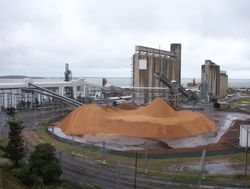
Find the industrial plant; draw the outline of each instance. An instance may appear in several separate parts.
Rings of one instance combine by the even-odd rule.
[[[171,44],[170,51],[163,50],[141,46],[135,46],[135,53],[133,56],[133,87],[136,87],[147,90],[148,88],[153,90],[159,88],[159,89],[164,87],[164,83],[161,82],[157,77],[159,75],[165,78],[170,81],[175,81],[178,86],[181,84],[181,44]],[[161,91],[154,93],[149,94],[144,92],[145,91],[141,91],[135,94],[136,100],[140,100],[145,103],[150,101],[157,96],[161,96],[167,93],[165,91]]]
[[[139,105],[147,104],[157,97],[161,97],[174,108],[177,109],[179,104],[200,103],[209,103],[211,100],[223,98],[227,95],[228,85],[228,77],[225,71],[220,70],[220,66],[209,60],[205,60],[205,64],[201,66],[201,82],[193,84],[191,87],[189,85],[184,87],[181,82],[181,44],[175,43],[170,45],[170,51],[142,46],[135,46],[135,52],[132,61],[132,82],[131,86],[110,86],[106,85],[107,81],[104,77],[101,85],[87,82],[84,79],[72,80],[72,72],[69,68],[69,63],[65,63],[64,81],[56,82],[35,82],[31,79],[25,79],[21,82],[13,84],[0,83],[0,105],[2,109],[12,106],[16,108],[23,105],[32,107],[35,104],[44,104],[63,100],[68,104],[73,101],[77,101],[83,103],[95,101],[101,104],[115,104],[127,101]]]
[[[175,178],[170,181],[165,179],[172,175],[177,176],[181,175],[185,179],[191,175],[197,180],[188,182],[197,182],[200,188],[202,182],[210,182],[205,180],[204,175],[210,175],[212,171],[206,168],[206,156],[216,154],[222,155],[218,159],[224,161],[224,152],[230,153],[246,152],[246,160],[244,170],[247,176],[248,134],[250,119],[247,107],[248,101],[244,101],[243,109],[235,113],[238,107],[230,107],[231,102],[242,98],[233,93],[229,93],[227,72],[220,69],[220,65],[209,60],[205,60],[205,63],[197,66],[197,70],[201,70],[201,78],[197,82],[194,78],[192,83],[183,84],[181,76],[182,64],[182,45],[178,43],[170,44],[170,51],[166,50],[137,45],[132,53],[131,86],[126,86],[110,84],[108,78],[101,78],[99,83],[88,82],[86,78],[74,78],[68,62],[63,67],[64,78],[59,81],[50,81],[25,78],[14,83],[0,83],[0,113],[6,112],[11,108],[22,113],[22,117],[27,111],[28,113],[24,120],[26,125],[23,134],[27,150],[33,150],[35,145],[49,141],[56,148],[56,152],[64,171],[62,177],[64,176],[72,182],[82,182],[82,177],[94,186],[100,186],[106,188],[130,188],[135,181],[138,173],[141,184],[139,188],[149,189],[156,188],[164,188],[170,184],[175,183]],[[173,168],[172,160],[182,167]],[[174,156],[170,163],[166,165],[165,160]],[[158,176],[150,177],[149,171]],[[211,158],[209,163],[218,161]],[[190,156],[195,156],[195,160],[190,160]],[[184,157],[183,161],[175,157]],[[131,168],[135,167],[134,176]],[[202,156],[197,164],[197,158]],[[231,156],[226,161],[232,161]],[[139,172],[136,167],[140,166]],[[141,161],[138,165],[137,160]]]
[[[169,51],[141,46],[135,46],[135,53],[133,56],[133,87],[138,88],[139,92],[134,93],[134,101],[140,104],[146,103],[152,101],[155,97],[160,96],[164,97],[172,104],[173,97],[177,100],[183,101],[183,98],[187,98],[189,100],[199,102],[206,103],[210,102],[212,98],[221,98],[227,96],[228,82],[228,77],[225,71],[220,70],[220,66],[216,64],[210,60],[206,60],[204,65],[202,65],[201,74],[201,82],[197,86],[197,90],[194,90],[194,88],[184,88],[181,84],[181,44],[171,44],[170,48],[171,50]]]

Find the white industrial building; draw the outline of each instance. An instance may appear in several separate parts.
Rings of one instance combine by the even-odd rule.
[[[88,96],[93,95],[94,92],[100,90],[100,86],[90,83],[86,82],[82,79],[78,80],[74,80],[66,82],[67,81],[51,82],[35,82],[31,79],[30,78],[26,78],[24,79],[20,79],[20,82],[16,83],[0,83],[0,107],[2,108],[6,108],[10,106],[16,107],[16,104],[20,101],[21,97],[22,99],[26,99],[33,98],[33,94],[31,91],[30,93],[24,92],[32,88],[28,84],[33,84],[43,89],[51,91],[56,94],[74,99],[76,99],[79,97],[84,97]],[[35,94],[37,99],[41,102],[41,97],[42,95],[43,100],[50,97],[46,96],[46,92],[44,93]],[[32,97],[29,96],[32,95]]]

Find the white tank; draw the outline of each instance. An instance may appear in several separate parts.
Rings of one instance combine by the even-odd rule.
[[[246,147],[247,141],[248,139],[248,147],[250,147],[250,125],[241,125],[240,128],[240,132],[239,145],[242,147]],[[247,136],[248,134],[248,138]]]

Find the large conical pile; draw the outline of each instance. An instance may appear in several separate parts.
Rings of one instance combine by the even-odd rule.
[[[156,98],[156,99],[151,102],[151,103],[144,107],[139,108],[137,112],[140,114],[152,117],[170,117],[175,116],[178,114],[166,103],[165,102],[162,98]]]
[[[65,134],[75,135],[98,134],[107,134],[140,137],[154,138],[171,137],[185,137],[210,132],[215,130],[215,126],[213,122],[200,113],[189,111],[175,111],[166,103],[161,98],[157,98],[146,106],[130,110],[126,110],[118,108],[102,107],[94,104],[82,106],[77,108],[57,124]]]
[[[104,113],[110,111],[95,104],[89,104],[91,105],[83,106],[77,108],[62,120],[59,124],[60,127],[65,133],[70,134],[80,135],[85,134],[91,134],[98,133],[99,125],[104,121],[103,118]]]

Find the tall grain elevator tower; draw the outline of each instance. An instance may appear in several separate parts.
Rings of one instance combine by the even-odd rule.
[[[158,79],[154,77],[154,73],[159,73],[171,81],[175,80],[178,86],[181,82],[181,44],[174,43],[170,45],[170,51],[158,49],[142,46],[135,46],[135,52],[133,56],[133,87],[165,87]],[[139,100],[142,104],[152,100],[156,96],[163,96],[163,93],[147,93],[142,91],[135,94],[135,99]]]
[[[203,66],[202,64],[201,82],[204,83],[204,81],[207,85],[207,92],[212,94],[213,95],[219,95],[220,87],[220,66],[216,64],[210,60],[205,60],[205,62]]]
[[[226,72],[220,70],[220,66],[210,60],[205,60],[205,62],[201,67],[201,90],[202,98],[206,101],[204,102],[208,102],[210,101],[210,97],[214,97],[212,96],[219,97],[224,96],[227,94],[228,82],[228,76]]]

